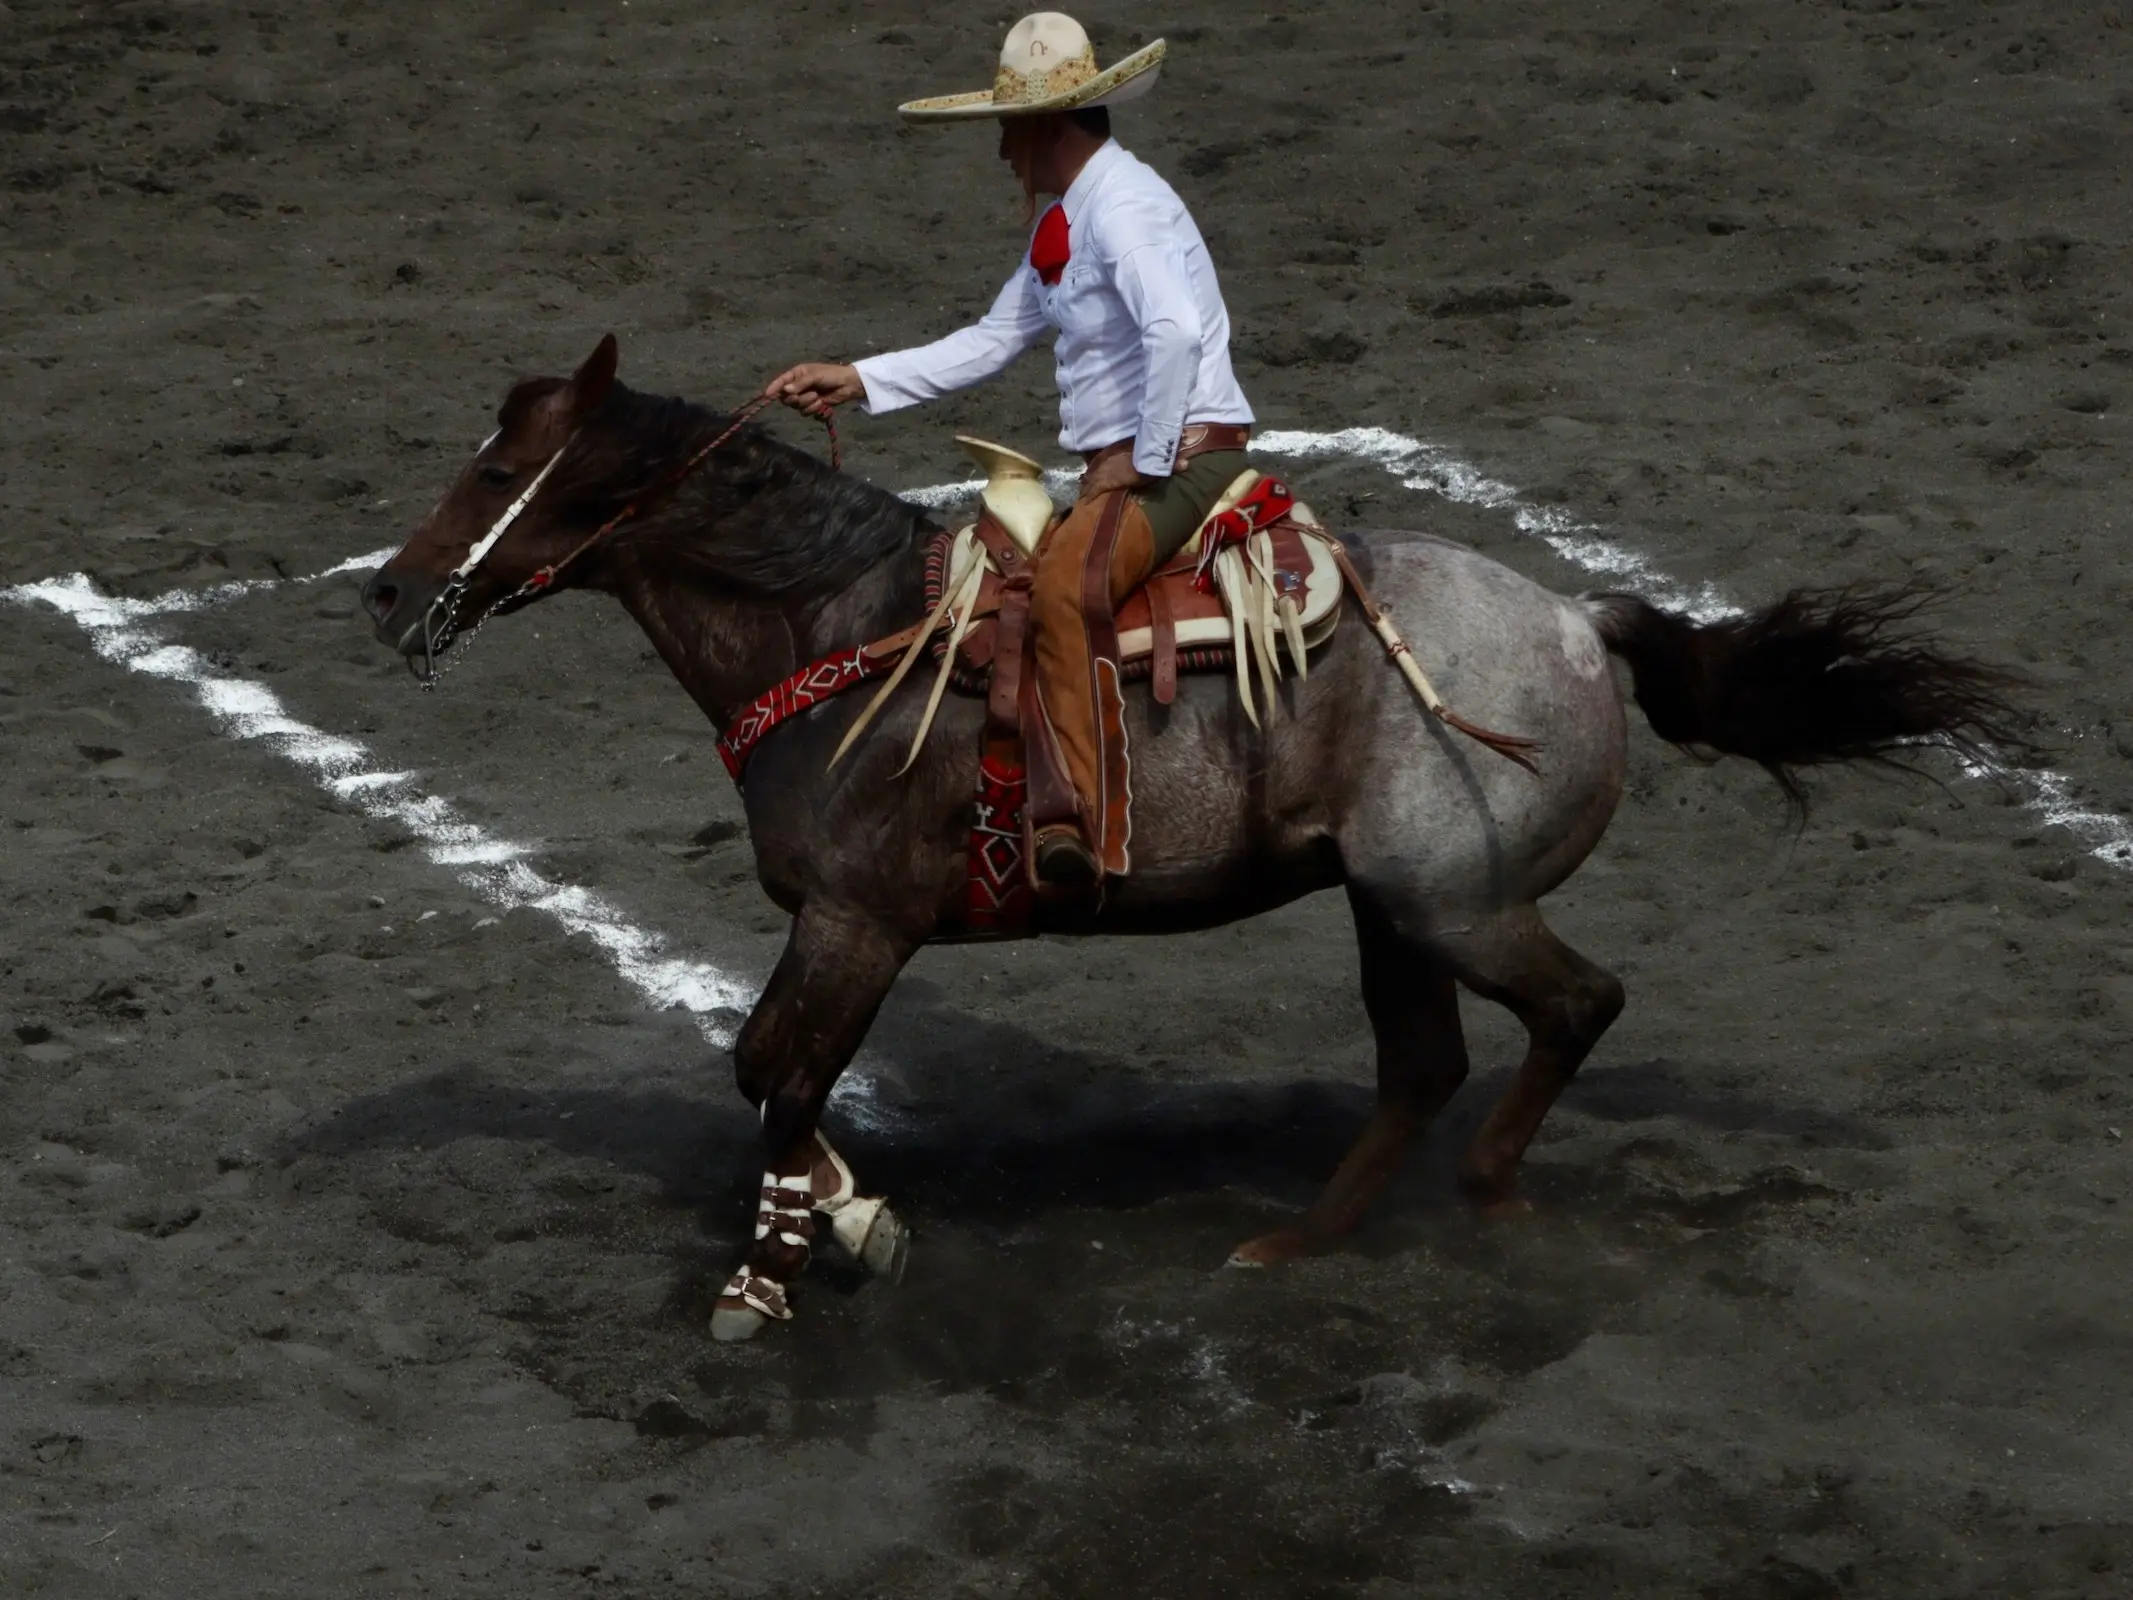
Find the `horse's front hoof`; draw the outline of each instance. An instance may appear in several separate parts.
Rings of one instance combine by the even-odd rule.
[[[716,1303],[710,1321],[710,1333],[717,1342],[741,1342],[752,1339],[771,1320],[790,1320],[792,1314],[782,1285],[774,1280],[759,1276],[744,1267],[729,1280]]]
[[[831,1216],[832,1233],[842,1247],[872,1274],[893,1284],[901,1282],[908,1263],[909,1231],[885,1201],[878,1197],[860,1197],[847,1202]]]
[[[710,1334],[716,1342],[745,1342],[752,1339],[772,1320],[754,1308],[741,1304],[730,1305],[723,1301],[712,1313],[710,1320]]]
[[[1301,1229],[1289,1228],[1275,1231],[1246,1242],[1235,1249],[1227,1259],[1226,1266],[1232,1268],[1261,1268],[1277,1265],[1318,1252],[1321,1247]]]
[[[1515,1222],[1536,1216],[1537,1209],[1532,1201],[1519,1193],[1512,1193],[1491,1198],[1473,1197],[1470,1202],[1474,1213],[1479,1219],[1489,1222]]]

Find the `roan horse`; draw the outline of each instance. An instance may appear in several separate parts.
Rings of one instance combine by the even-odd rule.
[[[1421,709],[1366,627],[1340,628],[1259,729],[1247,724],[1226,674],[1187,676],[1168,708],[1131,694],[1135,870],[1063,932],[1150,933],[1216,926],[1339,885],[1351,903],[1377,1057],[1378,1107],[1320,1197],[1294,1225],[1240,1245],[1232,1262],[1259,1266],[1327,1248],[1357,1224],[1415,1137],[1468,1076],[1456,987],[1505,1005],[1527,1028],[1527,1055],[1458,1164],[1464,1190],[1484,1205],[1509,1201],[1517,1165],[1546,1113],[1625,1002],[1621,983],[1552,934],[1535,903],[1572,873],[1604,833],[1624,787],[1627,729],[1609,654],[1628,662],[1638,703],[1664,739],[1760,762],[1795,799],[1798,766],[1876,758],[1921,740],[2020,745],[2000,674],[1941,652],[1907,626],[1916,602],[1899,595],[1797,593],[1748,616],[1699,624],[1622,594],[1566,600],[1466,548],[1424,533],[1373,533],[1351,541],[1354,564],[1413,639],[1446,696],[1479,721],[1540,741],[1538,775],[1454,736]],[[489,544],[458,598],[471,618],[573,586],[618,598],[714,725],[806,663],[903,628],[923,615],[922,548],[938,528],[922,510],[723,416],[620,386],[611,335],[572,377],[523,380],[503,403],[496,432],[362,594],[380,637],[412,658],[452,643],[435,604],[479,540]],[[982,703],[951,696],[917,764],[896,777],[926,696],[921,671],[834,770],[830,757],[868,696],[831,698],[781,726],[754,751],[744,801],[761,885],[793,918],[786,947],[734,1050],[740,1092],[760,1110],[768,1174],[756,1240],[712,1320],[718,1338],[745,1338],[788,1310],[784,1290],[808,1265],[812,1205],[851,1176],[816,1133],[819,1112],[905,963],[960,907]],[[552,585],[521,587],[560,562]]]

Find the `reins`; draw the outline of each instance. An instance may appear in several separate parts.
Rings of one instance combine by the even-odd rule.
[[[465,646],[500,611],[513,603],[534,598],[551,589],[562,572],[647,508],[674,491],[712,454],[772,403],[772,397],[759,395],[736,410],[727,426],[641,495],[631,500],[562,558],[539,569],[520,585],[491,604],[462,634],[456,624],[457,612],[474,571],[528,505],[578,437],[575,431],[541,468],[533,480],[472,547],[425,612],[421,624],[423,635],[422,666],[413,669],[423,690],[432,690],[465,653]],[[841,448],[832,413],[825,411],[819,416],[829,435],[831,469],[841,469]],[[455,655],[443,656],[457,641],[462,645]]]

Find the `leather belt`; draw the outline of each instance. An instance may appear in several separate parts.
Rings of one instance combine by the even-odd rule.
[[[1251,426],[1214,422],[1189,424],[1182,432],[1173,470],[1182,470],[1189,461],[1199,455],[1221,451],[1240,451],[1248,446],[1252,433]]]
[[[1195,457],[1212,452],[1243,450],[1248,446],[1252,431],[1249,425],[1209,422],[1188,424],[1182,432],[1172,467],[1173,472],[1181,471]],[[1093,468],[1100,459],[1132,450],[1135,441],[1127,438],[1084,454],[1085,465]]]

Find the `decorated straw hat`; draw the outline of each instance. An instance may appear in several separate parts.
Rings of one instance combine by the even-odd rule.
[[[992,89],[914,100],[898,107],[901,117],[913,122],[1033,115],[1113,105],[1140,97],[1155,85],[1167,47],[1161,39],[1100,70],[1087,33],[1075,19],[1058,12],[1039,12],[1023,18],[1007,33]]]

